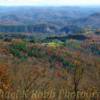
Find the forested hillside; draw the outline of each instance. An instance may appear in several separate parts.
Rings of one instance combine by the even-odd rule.
[[[94,29],[98,29],[100,26],[100,8],[98,7],[0,7],[0,32],[16,32],[35,33],[70,33],[78,33],[88,27]]]

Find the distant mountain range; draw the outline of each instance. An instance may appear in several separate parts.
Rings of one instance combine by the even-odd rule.
[[[34,33],[34,32],[37,33],[77,33],[81,31],[85,28],[87,27],[96,28],[100,28],[100,8],[98,7],[0,7],[0,32],[9,33],[13,32],[18,33],[16,32]]]

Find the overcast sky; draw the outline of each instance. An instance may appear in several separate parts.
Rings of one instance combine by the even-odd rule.
[[[51,5],[56,6],[60,6],[64,5],[64,6],[66,5],[71,6],[69,5],[74,6],[72,5],[76,6],[80,6],[83,5],[81,6],[85,5],[86,6],[91,5],[89,6],[93,5],[91,6],[96,5],[100,5],[100,0],[0,0],[0,5],[33,5],[44,6],[48,5],[46,6],[50,5],[49,6]]]

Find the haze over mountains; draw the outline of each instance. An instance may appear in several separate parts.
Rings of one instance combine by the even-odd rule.
[[[16,32],[34,33],[77,33],[81,31],[85,28],[89,27],[93,29],[97,29],[100,28],[100,7],[0,7],[0,32],[9,33],[13,32],[18,33]]]

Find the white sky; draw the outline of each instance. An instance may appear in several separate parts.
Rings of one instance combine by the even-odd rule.
[[[74,6],[72,5],[76,6],[75,5],[77,6],[78,4],[79,6],[84,5],[86,6],[91,5],[100,5],[100,0],[0,0],[0,5],[36,5],[40,6],[49,5],[57,6],[62,5],[69,5]]]

